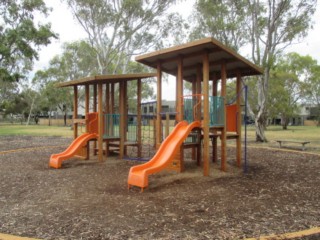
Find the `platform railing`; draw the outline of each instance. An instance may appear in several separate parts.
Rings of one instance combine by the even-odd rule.
[[[203,94],[194,94],[190,95],[187,95],[183,96],[183,102],[182,100],[184,112],[183,117],[189,124],[197,119],[196,115],[197,117],[198,110],[200,114],[201,113],[201,109],[200,111]]]
[[[209,113],[210,119],[209,124],[211,127],[215,126],[219,127],[224,125],[224,113],[225,109],[224,102],[224,98],[222,97],[214,96],[210,96],[209,99]]]
[[[104,114],[104,138],[119,138],[120,136],[120,114]]]

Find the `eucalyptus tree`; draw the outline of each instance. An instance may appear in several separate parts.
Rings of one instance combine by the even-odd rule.
[[[298,76],[292,72],[287,72],[279,67],[275,71],[271,71],[270,78],[270,90],[268,93],[268,104],[269,102],[268,115],[270,117],[276,117],[280,116],[283,130],[286,130],[291,117],[292,118],[299,115],[299,103],[301,103],[303,96],[303,82],[299,80]]]
[[[161,39],[167,36],[173,16],[167,13],[168,8],[176,1],[168,0],[156,1],[138,0],[64,0],[68,5],[74,16],[85,31],[91,45],[95,51],[100,74],[126,73],[128,64],[133,55],[144,53],[151,48],[157,48],[157,44],[161,44]]]
[[[301,63],[303,67],[304,85],[304,97],[305,103],[309,104],[311,107],[311,111],[312,117],[318,122],[318,126],[320,126],[320,66],[316,60],[309,56],[304,56],[302,57],[301,58]]]
[[[224,0],[198,0],[196,4],[194,17],[198,25],[195,30],[195,34],[209,34],[214,37],[237,50],[245,48],[249,50],[252,61],[264,69],[264,74],[256,79],[256,87],[250,89],[258,92],[251,94],[257,96],[255,107],[249,104],[249,112],[255,117],[256,137],[256,141],[267,141],[264,131],[266,127],[268,112],[268,96],[270,72],[278,56],[282,54],[285,49],[293,43],[299,41],[305,37],[312,26],[312,17],[316,9],[317,0],[242,0],[238,1]],[[212,15],[206,13],[209,8],[214,10]]]
[[[88,43],[84,41],[76,41],[78,42],[66,43],[63,46],[63,53],[55,56],[50,60],[48,68],[36,72],[33,81],[41,95],[39,105],[49,113],[49,119],[51,117],[50,113],[58,109],[64,113],[64,124],[66,125],[67,112],[72,108],[73,93],[71,88],[58,88],[55,86],[59,83],[84,77],[97,74],[97,63],[94,51]],[[79,99],[82,95],[80,90]]]
[[[27,73],[32,70],[32,64],[38,57],[39,47],[48,45],[53,38],[57,38],[56,34],[52,32],[50,24],[44,24],[35,21],[35,16],[43,15],[48,16],[49,10],[42,0],[18,0],[14,1],[6,0],[1,0],[0,3],[0,84],[6,81],[17,81],[20,79],[24,78]]]
[[[236,51],[247,43],[249,37],[248,32],[243,30],[247,27],[247,5],[246,1],[222,0],[215,0],[211,1],[205,0],[197,0],[195,6],[194,10],[192,13],[191,18],[195,25],[190,35],[190,39],[194,39],[206,37],[209,35],[214,37]]]
[[[299,114],[299,105],[306,103],[313,105],[313,109],[318,107],[320,110],[320,67],[315,59],[310,56],[302,56],[297,53],[290,53],[277,60],[276,66],[272,69],[270,77],[270,88],[268,101],[270,106],[269,111],[273,112],[273,115],[280,115],[281,117],[283,129],[287,129],[288,119],[289,118]]]

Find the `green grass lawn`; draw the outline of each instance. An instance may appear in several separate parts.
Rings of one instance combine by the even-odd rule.
[[[290,139],[291,140],[299,140],[316,141],[320,142],[320,127],[312,126],[288,126],[288,130],[282,130],[282,126],[268,126],[266,131],[265,132],[266,136],[269,141],[276,140]],[[248,137],[254,139],[255,139],[255,130],[254,126],[249,126],[248,129]]]
[[[307,150],[310,151],[320,153],[320,127],[312,126],[288,126],[288,130],[282,130],[282,126],[269,126],[265,132],[268,142],[266,143],[258,143],[260,144],[255,143],[255,126],[248,126],[247,130],[248,138],[249,145],[259,145],[265,146],[278,147],[279,145],[275,140],[285,140],[308,141],[311,143],[306,145]],[[288,146],[296,147],[297,148],[301,148],[301,145],[295,144],[288,144]]]
[[[73,129],[72,131],[70,127],[47,126],[39,125],[28,125],[30,126],[22,125],[15,125],[7,124],[5,125],[0,125],[0,136],[16,136],[20,135],[39,136],[53,136],[72,137],[73,135]]]
[[[268,142],[266,143],[255,143],[255,130],[254,126],[248,126],[247,130],[248,138],[248,142],[249,146],[252,145],[267,146],[276,147],[280,146],[274,140],[293,140],[310,141],[311,143],[306,146],[308,150],[316,152],[320,152],[320,127],[310,126],[289,126],[287,130],[282,130],[282,126],[269,126],[265,132]],[[20,135],[39,136],[52,136],[73,137],[73,130],[69,127],[54,126],[32,125],[28,126],[22,125],[15,125],[7,124],[5,125],[0,125],[0,136],[16,136]],[[79,134],[83,134],[84,129],[79,128]],[[296,145],[295,147],[299,148],[301,145]],[[244,127],[243,129],[243,137],[244,135]]]

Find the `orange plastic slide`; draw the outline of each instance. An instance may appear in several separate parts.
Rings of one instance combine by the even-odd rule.
[[[128,178],[128,189],[132,186],[136,186],[141,187],[141,191],[142,189],[148,186],[148,176],[154,173],[159,172],[167,167],[172,161],[179,148],[182,143],[187,137],[191,131],[193,129],[197,127],[201,127],[201,121],[195,121],[188,125],[187,121],[183,121],[178,123],[171,133],[163,142],[155,155],[151,160],[146,163],[137,166],[131,167]]]
[[[50,158],[49,165],[50,167],[55,168],[61,168],[62,162],[74,156],[77,151],[78,150],[85,145],[86,145],[87,142],[92,139],[97,139],[98,135],[95,133],[85,133],[78,137],[77,137],[65,151],[57,154],[52,154]]]

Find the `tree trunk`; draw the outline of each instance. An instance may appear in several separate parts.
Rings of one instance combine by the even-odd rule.
[[[259,142],[265,142],[266,140],[266,139],[263,127],[261,124],[257,124],[257,121],[255,126],[256,128],[256,141]]]
[[[49,117],[48,126],[51,126],[51,111],[49,111]]]
[[[258,102],[259,110],[255,117],[256,135],[256,141],[259,142],[267,142],[267,140],[264,132],[266,129],[266,125],[267,115],[266,111],[267,105],[266,107],[267,101],[267,86],[266,81],[268,80],[268,76],[269,76],[266,69],[264,75],[265,76],[262,76],[258,77]]]
[[[64,116],[64,126],[67,126],[67,115],[65,111]]]
[[[27,127],[29,124],[31,115],[33,110],[35,100],[35,96],[32,100],[32,105],[31,103],[30,109],[27,120],[26,125]]]
[[[287,117],[286,116],[282,116],[281,118],[281,122],[282,128],[283,130],[287,130],[287,127],[289,122]]]
[[[265,135],[265,131],[266,127],[265,122],[265,117],[261,114],[260,116],[259,113],[256,117],[255,121],[256,137],[256,141],[259,142],[267,142],[267,139]]]

